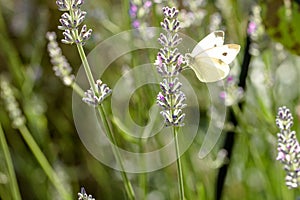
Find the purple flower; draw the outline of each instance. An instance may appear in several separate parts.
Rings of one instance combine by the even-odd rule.
[[[225,91],[221,91],[219,95],[222,100],[225,100],[226,98],[226,92]]]
[[[152,7],[152,2],[149,0],[144,2],[144,0],[142,1],[136,1],[130,0],[129,3],[130,5],[129,9],[129,13],[131,20],[132,23],[131,24],[133,28],[138,28],[141,26],[147,26],[146,21],[148,20],[146,19],[149,15],[151,5]]]
[[[234,81],[234,80],[233,76],[231,76],[229,75],[227,79],[227,83],[229,83],[229,84]]]
[[[250,23],[249,21],[247,32],[250,36],[251,35],[256,31],[257,27],[256,23],[252,21]]]
[[[276,159],[277,160],[284,161],[285,159],[285,154],[284,153],[280,151],[280,153],[279,151]]]
[[[158,53],[157,58],[155,62],[155,66],[156,65],[160,67],[162,67],[162,59],[160,53],[159,55]]]
[[[136,17],[138,8],[136,5],[132,4],[131,3],[129,12],[131,17]]]
[[[158,96],[157,96],[160,101],[165,101],[165,97],[160,93],[159,92]]]
[[[177,65],[181,65],[183,63],[184,59],[182,55],[180,55],[177,60]]]
[[[133,27],[135,28],[139,28],[140,26],[140,22],[138,20],[134,20],[132,24]]]
[[[144,3],[144,7],[147,8],[151,7],[152,6],[152,2],[151,1],[147,1]]]

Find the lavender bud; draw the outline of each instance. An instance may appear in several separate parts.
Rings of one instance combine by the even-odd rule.
[[[287,129],[289,130],[293,125],[293,118],[291,114],[289,109],[284,106],[278,109],[278,114],[276,120],[276,124],[279,128],[279,129],[283,130]]]
[[[105,98],[109,96],[112,92],[112,91],[107,85],[102,83],[102,81],[98,79],[96,82],[95,87],[97,90],[98,91],[93,91],[92,88],[87,90],[85,93],[85,96],[82,100],[86,103],[90,105],[95,107],[101,104]]]
[[[72,8],[75,9],[79,9],[84,2],[84,0],[74,0],[73,5],[72,3]]]
[[[96,199],[91,196],[93,195],[88,195],[85,190],[83,186],[81,189],[81,191],[82,192],[78,193],[78,200],[94,200]]]
[[[57,0],[56,2],[56,6],[57,5],[59,10],[62,11],[69,11],[70,9],[69,1],[65,0]]]

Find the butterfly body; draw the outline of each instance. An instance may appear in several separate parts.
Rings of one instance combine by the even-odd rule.
[[[224,45],[224,31],[214,31],[199,42],[190,54],[188,54],[189,66],[195,73],[198,79],[203,82],[213,82],[224,79],[228,75],[230,70],[229,65],[235,58],[240,50],[240,46],[236,44],[228,44]]]

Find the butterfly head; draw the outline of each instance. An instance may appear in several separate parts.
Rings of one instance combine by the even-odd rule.
[[[191,53],[186,53],[184,57],[186,61],[186,64],[189,65],[193,63],[195,59],[192,55]]]

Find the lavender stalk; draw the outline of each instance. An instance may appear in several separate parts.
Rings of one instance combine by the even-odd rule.
[[[79,27],[82,23],[87,13],[87,12],[81,10],[81,7],[84,2],[81,0],[57,0],[56,3],[60,11],[66,11],[61,16],[60,23],[62,24],[58,28],[64,31],[63,34],[65,38],[61,40],[63,43],[70,44],[76,44],[79,54],[83,64],[84,69],[90,85],[90,89],[85,92],[85,96],[81,99],[86,103],[94,107],[100,117],[103,124],[108,137],[112,141],[115,145],[112,146],[113,152],[117,161],[121,168],[121,173],[123,180],[124,185],[127,195],[130,200],[135,200],[135,194],[131,184],[124,169],[123,163],[120,152],[115,146],[117,145],[115,137],[109,125],[109,122],[103,106],[102,104],[103,100],[111,94],[112,90],[105,84],[99,79],[95,82],[86,56],[83,47],[87,40],[91,37],[92,29],[87,29],[86,25],[82,26],[79,32]]]
[[[158,53],[157,58],[155,63],[158,73],[164,78],[160,83],[161,92],[157,96],[157,103],[163,110],[159,113],[163,116],[166,127],[171,126],[173,130],[177,160],[178,181],[179,187],[179,195],[181,200],[185,200],[184,193],[183,175],[182,171],[178,141],[178,128],[184,125],[183,121],[185,117],[185,114],[182,109],[187,105],[184,102],[186,98],[185,94],[181,90],[182,84],[179,80],[178,76],[182,70],[182,66],[184,63],[183,56],[178,52],[177,46],[182,40],[179,36],[178,32],[180,28],[177,18],[179,11],[175,8],[163,7],[163,13],[165,17],[161,25],[165,32],[160,34],[160,36],[158,40],[162,47]]]

